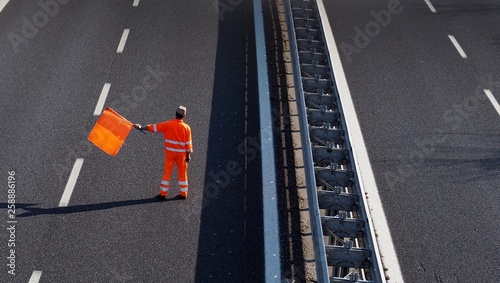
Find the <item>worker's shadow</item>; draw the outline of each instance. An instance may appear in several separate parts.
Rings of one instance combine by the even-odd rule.
[[[155,196],[151,198],[132,200],[127,200],[90,204],[86,204],[63,207],[47,208],[41,208],[35,207],[39,204],[21,203],[15,203],[16,213],[17,211],[16,217],[28,217],[40,215],[45,215],[50,214],[54,215],[61,214],[67,214],[84,212],[102,210],[115,208],[120,207],[153,203],[160,202],[165,202],[183,199],[179,196],[162,199],[158,196]],[[6,203],[0,203],[0,209],[8,209],[8,204]],[[24,210],[25,212],[19,214],[18,210]]]

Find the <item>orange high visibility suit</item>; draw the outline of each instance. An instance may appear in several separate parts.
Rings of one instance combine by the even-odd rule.
[[[160,185],[160,195],[165,197],[168,193],[170,188],[170,180],[174,164],[177,164],[178,175],[179,194],[184,197],[187,197],[188,189],[188,177],[187,172],[188,166],[188,162],[186,162],[187,155],[192,152],[192,139],[190,126],[184,123],[182,119],[175,119],[156,124],[147,125],[147,130],[151,132],[162,132],[164,135],[164,149],[165,153],[164,172]]]

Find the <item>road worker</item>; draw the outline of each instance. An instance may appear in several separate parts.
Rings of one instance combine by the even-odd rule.
[[[164,172],[160,185],[160,189],[159,198],[165,198],[169,192],[171,176],[174,165],[175,163],[177,165],[178,175],[179,195],[183,198],[187,198],[188,192],[188,176],[187,174],[188,164],[191,158],[192,148],[192,139],[190,126],[183,122],[183,118],[185,117],[187,109],[183,106],[179,106],[176,111],[176,118],[156,124],[149,124],[146,126],[142,126],[139,124],[134,124],[135,129],[146,130],[152,132],[160,132],[164,134],[164,149],[165,153]]]

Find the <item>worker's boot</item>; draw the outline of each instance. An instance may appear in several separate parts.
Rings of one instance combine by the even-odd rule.
[[[160,190],[159,195],[158,194],[159,198],[165,199],[168,194],[168,191],[164,191]]]
[[[180,197],[186,199],[188,194],[187,190],[186,192],[179,192]]]

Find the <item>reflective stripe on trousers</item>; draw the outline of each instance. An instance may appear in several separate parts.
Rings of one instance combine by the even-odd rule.
[[[160,186],[160,190],[164,192],[168,192],[170,187],[170,182],[165,180],[161,180]]]
[[[183,153],[189,152],[188,151],[188,150],[183,148],[183,149],[174,148],[170,147],[165,147],[165,150],[170,152]]]
[[[179,191],[182,192],[187,192],[188,190],[188,181],[180,181],[178,182],[179,186]]]

